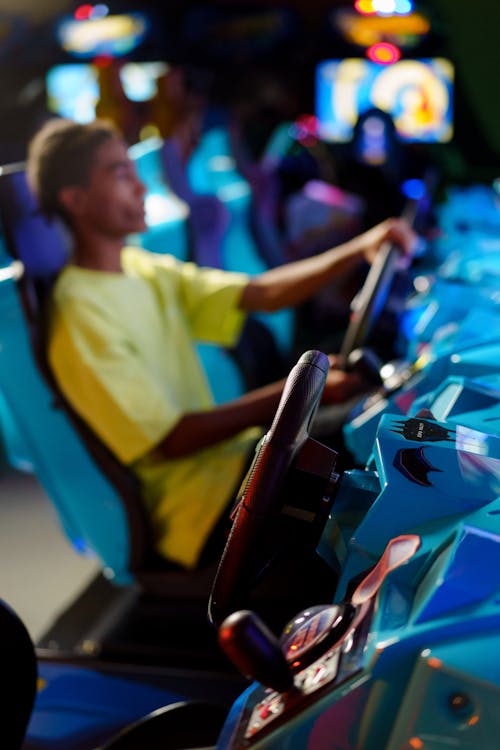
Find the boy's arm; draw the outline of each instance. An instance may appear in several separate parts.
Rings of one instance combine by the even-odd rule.
[[[316,256],[275,268],[251,279],[244,289],[239,304],[240,308],[249,311],[270,311],[297,304],[305,300],[342,272],[349,269],[363,258],[371,262],[382,243],[387,240],[400,244],[404,255],[410,256],[416,236],[405,221],[398,219],[389,219],[350,241]],[[157,445],[156,451],[164,457],[175,458],[190,454],[231,437],[249,426],[265,426],[270,424],[277,409],[285,381],[283,380],[245,394],[239,398],[206,411],[186,413]],[[338,369],[330,369],[322,398],[323,403],[337,403],[371,388],[357,373],[346,373]]]
[[[249,312],[260,311],[269,312],[299,304],[309,298],[340,274],[351,269],[363,259],[371,263],[381,245],[386,241],[394,242],[401,247],[404,256],[410,257],[416,241],[416,235],[405,220],[399,219],[388,219],[362,234],[343,244],[311,257],[274,268],[250,279],[244,290],[239,304],[240,308]]]
[[[249,426],[261,426],[265,427],[270,425],[278,407],[285,379],[249,392],[238,398],[207,411],[189,413],[183,416],[174,427],[157,446],[156,452],[163,456],[171,459],[190,454],[231,437]],[[337,369],[331,369],[328,374],[322,398],[322,403],[338,403],[367,390],[371,387],[357,373],[347,373]]]

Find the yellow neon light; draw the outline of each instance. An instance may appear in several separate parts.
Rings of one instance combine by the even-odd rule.
[[[360,15],[347,11],[339,11],[336,17],[336,21],[346,40],[359,46],[370,46],[386,38],[406,36],[423,36],[430,31],[430,23],[424,16],[418,13],[414,13],[404,16],[389,16],[385,17],[373,15],[367,16]]]

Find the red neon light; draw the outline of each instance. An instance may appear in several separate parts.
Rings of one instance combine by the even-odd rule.
[[[397,62],[401,57],[401,52],[397,46],[388,43],[382,42],[373,45],[367,49],[366,56],[374,62],[382,64],[389,64]]]
[[[75,9],[74,16],[75,20],[86,20],[90,19],[94,7],[90,4],[84,4]]]
[[[101,55],[93,58],[93,64],[98,68],[106,68],[111,66],[113,60],[112,56],[108,55]]]

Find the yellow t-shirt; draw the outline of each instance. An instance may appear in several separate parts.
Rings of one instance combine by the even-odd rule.
[[[123,273],[102,272],[69,265],[61,273],[54,288],[48,351],[50,365],[65,397],[122,462],[131,466],[141,480],[144,499],[153,521],[159,552],[187,567],[194,567],[208,535],[227,504],[260,432],[254,429],[246,430],[233,438],[182,458],[172,460],[158,459],[151,450],[169,433],[184,413],[212,408],[213,400],[207,380],[194,346],[196,339],[228,346],[238,340],[245,314],[237,307],[247,279],[245,275],[198,267],[190,263],[183,263],[168,255],[158,255],[134,248],[124,248],[122,255]]]

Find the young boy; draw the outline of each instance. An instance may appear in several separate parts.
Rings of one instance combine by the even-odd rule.
[[[169,255],[159,255],[123,245],[128,234],[145,231],[144,187],[138,179],[124,140],[110,124],[98,120],[85,126],[64,119],[47,122],[30,144],[26,171],[43,212],[64,218],[74,237],[73,261],[61,272],[54,289],[48,349],[49,363],[65,397],[114,453],[138,475],[156,535],[158,552],[187,568],[195,567],[210,535],[232,498],[261,430],[257,427],[270,424],[280,400],[282,381],[248,393],[234,401],[215,406],[194,347],[195,340],[208,340],[225,346],[234,345],[247,312],[278,310],[304,301],[335,277],[363,259],[371,261],[384,240],[394,240],[410,255],[415,236],[401,220],[389,220],[345,244],[314,257],[273,269],[253,278],[179,262]],[[352,396],[366,386],[359,377],[333,368],[329,373],[323,397],[324,403],[336,403]]]

